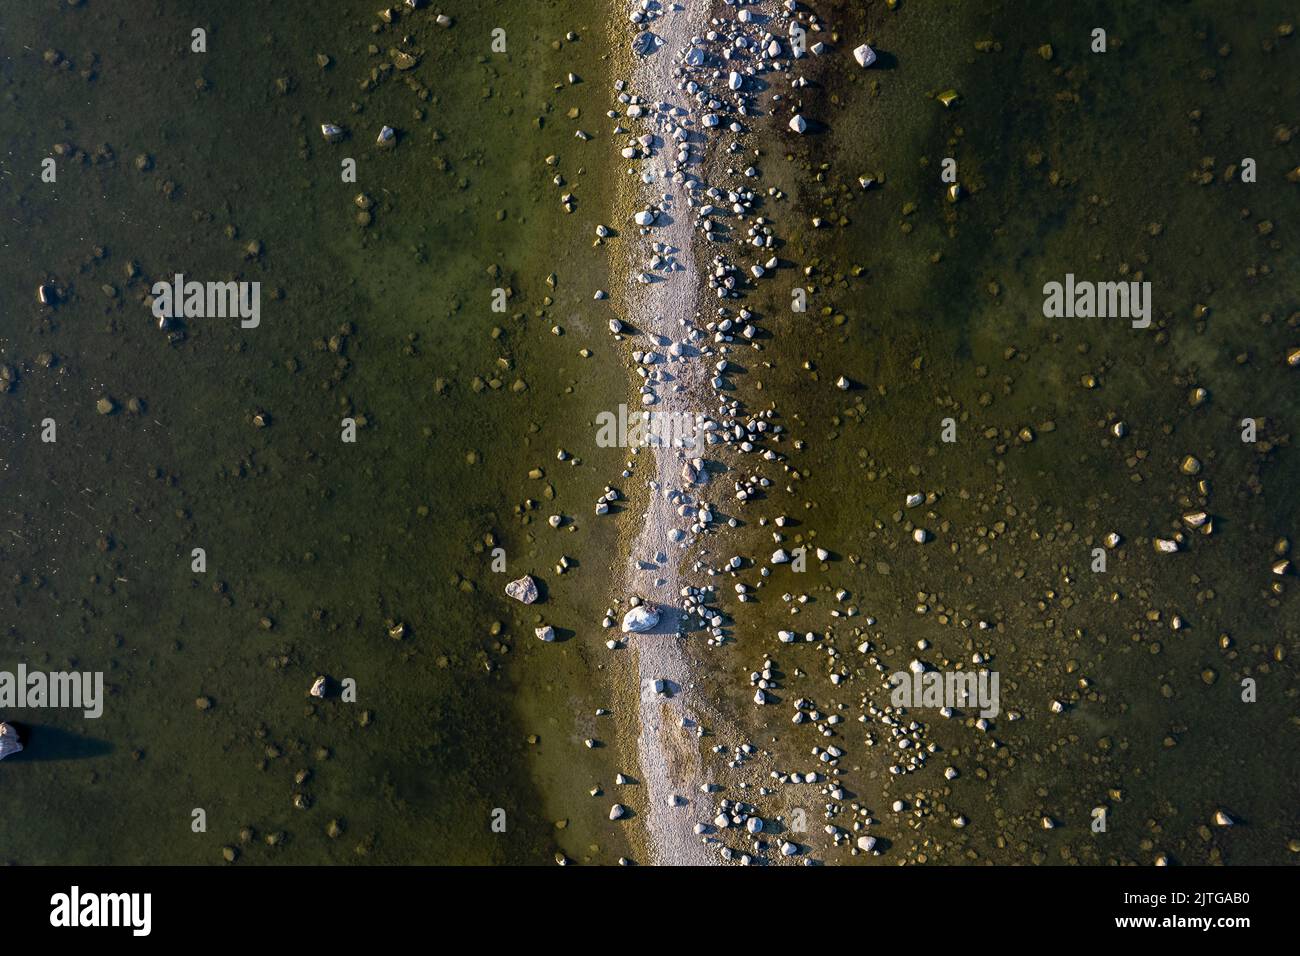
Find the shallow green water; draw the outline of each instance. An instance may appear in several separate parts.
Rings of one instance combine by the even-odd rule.
[[[580,309],[604,271],[598,257],[573,264],[552,293],[545,276],[592,234],[564,213],[543,158],[555,152],[572,191],[594,211],[608,204],[608,188],[574,138],[571,106],[591,115],[602,97],[595,85],[551,89],[569,73],[598,69],[597,25],[584,5],[534,4],[508,13],[459,4],[453,29],[438,28],[427,9],[376,32],[373,5],[337,2],[304,18],[294,4],[83,4],[44,3],[7,9],[2,29],[5,218],[0,347],[18,379],[0,403],[4,493],[5,667],[104,669],[112,694],[97,722],[57,710],[3,715],[23,726],[29,750],[4,767],[13,812],[0,827],[0,855],[16,862],[220,862],[222,846],[240,846],[241,861],[546,862],[559,844],[581,859],[588,833],[558,833],[532,778],[557,758],[599,775],[602,755],[574,758],[570,728],[525,721],[521,705],[565,713],[600,703],[571,679],[581,654],[533,663],[532,621],[508,609],[483,539],[494,534],[513,576],[534,569],[547,579],[562,550],[541,520],[551,503],[525,473],[574,441],[567,426],[608,405],[624,378],[607,357],[579,358],[592,336]],[[170,345],[140,300],[155,276],[262,282],[262,325],[248,331],[225,319],[188,320],[183,340]],[[586,517],[614,465],[592,449],[559,485],[553,505]],[[402,38],[425,53],[416,69],[358,86]],[[318,673],[357,681],[358,701],[312,703],[306,692]],[[38,182],[39,160],[64,141],[79,155],[59,162],[56,185]],[[66,291],[55,309],[40,308],[34,289],[47,278]],[[349,126],[351,139],[330,147],[316,131],[325,120]],[[509,314],[489,311],[492,288],[513,287]],[[343,416],[365,418],[354,446],[340,441]],[[391,153],[371,145],[382,124],[401,131]],[[357,225],[356,193],[373,198],[371,225]],[[209,31],[205,55],[188,51],[193,26]],[[358,183],[340,182],[343,156],[358,159]],[[207,574],[190,573],[191,547],[207,550]],[[57,420],[57,443],[37,441],[42,418]],[[603,606],[602,594],[570,594],[570,607]],[[506,28],[507,53],[490,53],[490,30]],[[192,809],[206,809],[207,833],[191,833]],[[494,808],[506,810],[505,834],[490,830]],[[95,413],[101,394],[118,404],[115,415]],[[44,50],[57,50],[70,68],[42,62]],[[113,158],[80,160],[106,143]],[[531,496],[539,510],[515,512]]]

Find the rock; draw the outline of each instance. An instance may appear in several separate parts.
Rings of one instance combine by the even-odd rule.
[[[641,56],[647,56],[656,51],[664,42],[660,37],[648,30],[637,35],[632,42],[632,46],[635,53]]]
[[[875,837],[869,836],[863,836],[858,838],[857,843],[858,848],[865,852],[871,852],[874,848],[877,842]]]
[[[535,629],[535,633],[538,638],[545,642],[553,642],[557,639],[553,626],[547,625]]]
[[[7,723],[0,722],[0,760],[22,751],[23,747],[19,741],[16,729]]]
[[[309,691],[310,695],[317,698],[324,698],[326,694],[327,679],[323,676],[319,676],[314,682]]]
[[[805,132],[807,128],[807,122],[800,114],[796,114],[789,122],[789,128],[796,133],[801,134]]]
[[[876,62],[877,56],[874,50],[867,44],[862,44],[853,51],[854,57],[860,66],[864,68],[870,67]]]
[[[419,63],[419,57],[406,52],[394,49],[389,51],[394,66],[397,70],[402,71],[408,70],[413,68]]]
[[[525,604],[531,604],[538,600],[539,593],[537,584],[531,576],[526,575],[522,578],[512,581],[506,585],[505,591],[508,596]]]
[[[658,624],[660,616],[658,610],[647,605],[642,605],[632,609],[624,616],[621,629],[623,633],[639,633],[649,631]]]
[[[623,805],[615,803],[611,808],[609,815],[611,821],[620,819],[625,815],[626,809]]]

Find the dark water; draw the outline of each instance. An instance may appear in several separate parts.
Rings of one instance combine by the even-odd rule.
[[[576,140],[574,129],[605,133],[613,73],[603,4],[446,4],[455,26],[441,29],[427,9],[382,26],[372,4],[21,2],[0,14],[0,355],[11,385],[0,397],[0,668],[103,671],[109,694],[102,719],[56,710],[0,713],[21,728],[28,751],[5,762],[0,858],[21,863],[220,863],[228,846],[245,862],[549,862],[554,852],[607,863],[625,851],[625,835],[586,794],[618,769],[592,713],[608,702],[598,622],[619,573],[614,524],[590,513],[624,453],[595,447],[590,421],[630,391],[591,294],[614,283],[611,248],[592,248],[594,223],[611,221],[619,166],[608,142]],[[1284,355],[1299,342],[1295,279],[1297,56],[1283,4],[1036,5],[818,4],[850,49],[862,36],[884,53],[878,69],[860,72],[844,55],[808,69],[807,111],[829,129],[798,141],[771,117],[760,161],[791,261],[817,265],[810,279],[790,271],[749,298],[775,335],[736,390],[754,408],[774,402],[803,450],[784,447],[800,477],[769,496],[840,560],[768,587],[810,592],[825,607],[846,586],[891,662],[904,667],[923,637],[934,659],[990,654],[1003,675],[1002,751],[987,750],[967,727],[935,726],[943,750],[920,779],[896,780],[851,737],[848,784],[879,817],[893,798],[927,794],[936,840],[892,832],[898,858],[1014,862],[1286,862],[1300,829],[1294,790],[1297,615],[1293,575],[1273,583],[1273,542],[1296,535],[1295,376]],[[770,652],[792,676],[789,695],[833,696],[815,652],[773,643],[787,616],[768,594],[738,614],[737,643],[710,656],[714,699],[778,751],[807,754],[783,714],[760,726],[737,681]],[[196,318],[171,342],[142,302],[153,280],[174,275],[262,282],[262,325]],[[1041,286],[1070,272],[1087,279],[1150,279],[1157,315],[1146,332],[1119,320],[1043,319]],[[502,598],[504,581],[530,571],[546,583],[546,620],[573,634],[555,646],[535,641],[536,614]],[[1216,530],[1176,556],[1156,556],[1149,541],[1195,509],[1212,513]],[[320,674],[357,681],[357,703],[306,695]],[[1090,548],[1110,529],[1125,536],[1105,577],[1089,571]],[[894,516],[911,490],[939,492],[932,517]],[[415,69],[372,75],[394,47],[422,52]],[[769,531],[749,524],[729,550],[770,552]],[[966,196],[948,204],[938,168],[953,156]],[[1257,184],[1222,179],[1244,155],[1257,159]],[[1200,458],[1208,495],[1178,469],[1184,454]],[[1088,834],[1091,807],[1111,807],[1109,834]],[[810,312],[790,314],[789,287],[810,287]],[[1202,831],[1220,805],[1247,825]],[[1262,418],[1259,444],[1242,444],[1237,421]],[[914,546],[904,521],[922,522],[937,538]],[[361,416],[357,443],[340,441],[341,418]],[[489,310],[493,288],[514,290],[506,314]],[[1109,30],[1109,53],[1087,51],[1093,27]],[[322,121],[349,128],[345,143],[325,144]],[[835,644],[846,655],[861,638],[841,623]],[[372,145],[383,124],[399,130],[395,149]],[[1239,702],[1241,678],[1258,680],[1258,703]],[[341,158],[358,160],[358,183],[340,182]],[[958,443],[938,441],[945,416],[958,420]],[[57,158],[57,183],[40,182],[41,159]],[[546,526],[555,513],[575,516],[576,533]],[[369,226],[358,224],[357,193],[373,201]],[[207,29],[207,53],[189,52],[194,27]],[[40,282],[58,288],[56,306],[36,301]],[[505,549],[507,574],[491,571],[491,547]],[[194,547],[206,549],[207,573],[190,571]],[[948,87],[962,95],[948,111],[933,96]],[[946,759],[965,769],[952,784],[939,776]],[[44,418],[56,420],[57,442],[39,441]],[[507,53],[490,50],[495,27],[506,29]]]
[[[580,468],[554,462],[556,450],[574,441],[567,427],[624,386],[609,357],[579,358],[583,344],[602,350],[579,311],[606,270],[588,249],[595,210],[609,206],[609,185],[572,131],[604,104],[596,83],[552,89],[569,72],[596,70],[602,25],[584,5],[532,4],[513,12],[460,3],[452,29],[438,27],[428,9],[377,30],[374,4],[200,4],[88,3],[7,4],[0,26],[4,212],[0,348],[16,382],[0,399],[4,494],[5,668],[104,670],[110,691],[103,718],[91,722],[62,710],[5,714],[29,736],[27,753],[6,763],[6,790],[17,809],[0,828],[0,856],[20,862],[220,862],[222,846],[241,846],[241,861],[549,862],[565,813],[546,804],[533,783],[558,759],[598,775],[600,758],[568,746],[575,702],[590,712],[601,702],[569,674],[587,670],[574,644],[532,669],[534,623],[506,608],[484,536],[506,550],[510,576],[535,569],[561,597],[570,589],[550,572],[563,550],[543,519],[551,507],[587,516],[615,464],[584,448]],[[192,279],[261,281],[262,325],[244,331],[234,320],[190,319],[172,344],[141,301],[154,279],[179,272]],[[318,673],[357,681],[358,701],[314,703],[306,693]],[[401,40],[424,55],[416,69],[360,87]],[[579,226],[561,209],[549,153],[590,215]],[[72,145],[52,185],[39,182],[39,162],[59,143]],[[348,126],[351,139],[330,147],[317,132],[322,121]],[[531,466],[566,472],[558,491],[525,476]],[[34,293],[43,280],[62,290],[57,307],[41,307]],[[489,311],[495,287],[513,288],[508,314]],[[353,446],[340,441],[343,417],[365,419]],[[383,124],[400,130],[395,150],[371,145]],[[357,225],[357,193],[373,199],[371,225]],[[357,158],[358,183],[340,182],[340,160]],[[190,30],[206,28],[208,52],[190,53]],[[490,31],[507,29],[507,53],[490,53]],[[44,417],[57,421],[57,443],[38,441]],[[206,549],[207,573],[190,573],[193,547]],[[571,264],[553,292],[544,279],[566,257]],[[192,809],[206,809],[207,833],[191,833]],[[506,810],[506,833],[490,830],[494,808]],[[588,849],[571,830],[564,841],[576,858]],[[110,396],[116,413],[97,415],[99,397]]]

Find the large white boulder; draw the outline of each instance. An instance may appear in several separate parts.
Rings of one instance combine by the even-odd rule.
[[[622,620],[622,633],[637,633],[649,631],[659,623],[659,615],[658,609],[642,604],[628,611]]]
[[[862,44],[853,51],[854,57],[861,67],[865,68],[869,67],[876,62],[877,56],[874,50],[867,44]]]
[[[526,575],[521,578],[510,582],[506,586],[505,591],[508,596],[525,604],[532,604],[538,599],[539,593],[537,585],[531,576]]]

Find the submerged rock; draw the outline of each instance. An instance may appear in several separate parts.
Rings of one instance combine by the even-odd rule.
[[[22,751],[23,747],[19,741],[16,729],[7,723],[0,722],[0,760]]]

